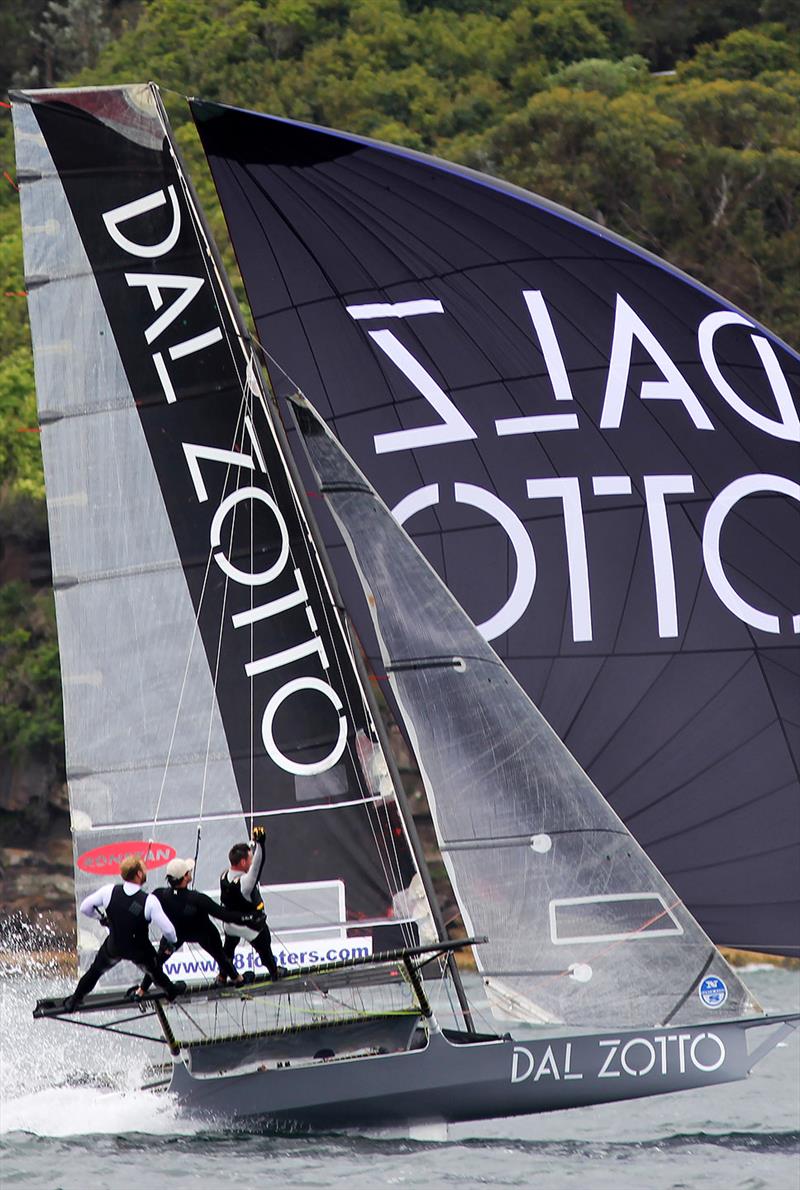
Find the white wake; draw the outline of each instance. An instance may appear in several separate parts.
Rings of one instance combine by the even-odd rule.
[[[192,1134],[209,1126],[182,1113],[174,1099],[164,1092],[141,1090],[142,1084],[153,1079],[151,1061],[163,1062],[167,1055],[157,1045],[51,1020],[33,1020],[32,1011],[37,998],[66,995],[72,988],[74,980],[58,973],[55,963],[32,951],[24,936],[5,940],[0,968],[0,1136],[17,1131],[55,1137],[95,1134],[150,1133],[159,1135]]]

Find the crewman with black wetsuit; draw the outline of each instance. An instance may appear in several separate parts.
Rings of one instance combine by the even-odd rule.
[[[260,928],[260,916],[251,905],[247,912],[226,909],[201,892],[189,888],[195,866],[193,860],[175,857],[166,867],[167,886],[155,890],[153,895],[158,899],[166,915],[174,926],[177,934],[177,946],[169,948],[171,952],[187,942],[197,942],[217,963],[219,968],[218,983],[223,985],[229,980],[238,987],[248,980],[237,971],[230,957],[225,954],[220,934],[211,921],[212,917],[233,925],[257,924]],[[140,985],[139,994],[146,994],[152,980],[147,974]],[[248,973],[252,982],[252,973]]]
[[[271,937],[263,909],[263,901],[259,885],[265,858],[265,829],[257,825],[252,832],[252,847],[246,843],[236,844],[229,852],[230,868],[223,872],[220,879],[221,904],[229,909],[260,914],[256,928],[226,923],[224,927],[225,937],[224,952],[232,960],[239,940],[243,938],[251,944],[274,981],[287,972],[277,965],[271,950]]]
[[[160,903],[153,894],[147,894],[142,887],[147,879],[147,868],[140,854],[125,857],[120,867],[123,884],[108,883],[85,898],[80,905],[80,912],[87,917],[98,919],[109,928],[109,934],[100,947],[90,967],[79,981],[72,995],[65,999],[64,1008],[71,1012],[95,986],[102,975],[123,960],[131,961],[143,969],[166,993],[170,1000],[187,989],[183,981],[173,983],[162,969],[161,962],[149,938],[149,923],[156,925],[168,943],[176,944],[177,938],[174,926],[164,913]]]

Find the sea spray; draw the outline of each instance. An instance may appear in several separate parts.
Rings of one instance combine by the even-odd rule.
[[[33,1020],[32,1011],[37,998],[67,995],[74,984],[74,977],[60,974],[58,956],[43,949],[41,931],[16,928],[0,937],[0,1136],[20,1131],[53,1138],[86,1134],[143,1132],[157,1134],[193,1133],[202,1126],[182,1116],[171,1095],[139,1089],[153,1077],[152,1063],[165,1059],[159,1047],[149,1042],[76,1026],[52,1019]]]

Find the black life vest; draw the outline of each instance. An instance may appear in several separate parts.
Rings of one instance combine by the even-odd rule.
[[[257,906],[261,904],[262,899],[259,887],[256,885],[253,891],[252,900],[248,900],[242,891],[240,879],[230,879],[229,871],[227,868],[220,876],[220,897],[221,903],[225,908],[243,913],[252,913]]]
[[[171,888],[167,886],[154,890],[154,894],[162,906],[166,915],[175,927],[179,945],[182,941],[202,941],[209,928],[214,929],[210,922],[208,914],[204,907],[196,903],[197,896],[192,890]]]
[[[114,952],[121,957],[133,957],[149,947],[149,934],[148,923],[145,917],[145,908],[147,893],[141,889],[130,895],[125,892],[123,885],[115,885],[105,912],[110,928],[110,945]]]

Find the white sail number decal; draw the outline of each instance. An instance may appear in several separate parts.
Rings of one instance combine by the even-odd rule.
[[[696,491],[692,474],[593,475],[591,492],[583,491],[578,477],[529,477],[524,480],[527,499],[560,504],[569,587],[572,635],[575,642],[591,641],[594,635],[589,558],[585,527],[586,503],[623,498],[644,500],[651,559],[658,634],[663,640],[680,636],[680,629],[669,503]],[[622,425],[626,397],[638,388],[630,372],[634,347],[644,348],[664,378],[639,382],[638,395],[641,400],[679,402],[695,430],[712,432],[716,428],[687,381],[656,336],[622,296],[618,295],[600,424],[602,431],[615,431]],[[747,496],[780,495],[800,502],[800,484],[779,475],[756,473],[734,480],[717,495],[708,509],[702,534],[702,558],[712,587],[726,609],[750,627],[776,635],[783,629],[779,616],[748,602],[736,588],[720,552],[725,520]],[[714,352],[714,337],[723,326],[756,327],[740,314],[718,310],[704,317],[698,328],[698,354],[709,379],[728,406],[757,429],[779,439],[800,442],[800,421],[774,348],[762,334],[750,335],[774,396],[777,416],[772,418],[748,405],[723,376]],[[477,433],[434,376],[388,328],[367,329],[371,340],[437,413],[438,421],[421,427],[374,434],[376,455],[477,439]],[[538,576],[534,545],[520,516],[493,492],[470,484],[454,483],[454,500],[481,509],[506,532],[516,564],[516,577],[505,603],[478,628],[491,641],[517,624],[530,603]],[[554,400],[563,406],[574,402],[567,369],[544,296],[540,290],[521,291],[543,358]],[[351,317],[361,323],[377,323],[446,314],[441,302],[433,298],[390,303],[380,302],[346,307]],[[497,437],[579,430],[578,410],[494,419]],[[440,485],[432,483],[409,493],[392,510],[402,525],[416,513],[440,503]],[[800,635],[800,614],[791,615],[788,630]]]

